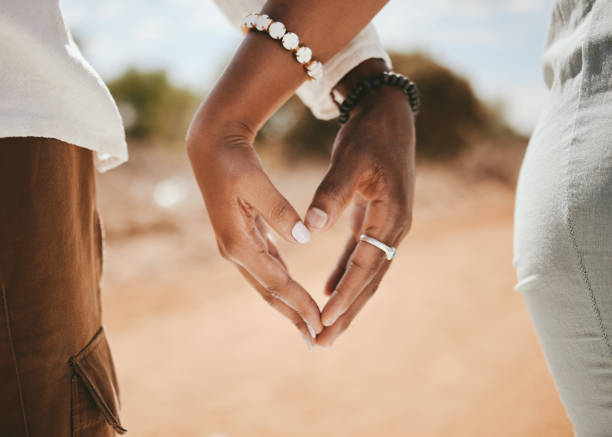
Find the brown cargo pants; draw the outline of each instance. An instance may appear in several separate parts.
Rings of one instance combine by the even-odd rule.
[[[0,437],[23,437],[114,436],[125,432],[118,417],[119,395],[114,366],[101,321],[100,292],[99,283],[102,261],[102,234],[96,206],[93,155],[91,151],[53,139],[39,138],[0,138]]]

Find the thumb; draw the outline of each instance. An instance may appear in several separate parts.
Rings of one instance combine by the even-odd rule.
[[[282,237],[291,242],[298,242],[303,244],[309,241],[310,237],[310,232],[301,220],[299,215],[295,209],[281,193],[277,189],[272,183],[265,173],[261,172],[257,181],[249,183],[244,198],[264,219],[268,225],[272,228]]]
[[[339,164],[339,161],[334,161],[330,166],[322,181],[316,191],[305,217],[305,223],[308,228],[312,230],[323,230],[331,227],[342,213],[346,206],[350,203],[357,186],[359,172],[353,167]]]

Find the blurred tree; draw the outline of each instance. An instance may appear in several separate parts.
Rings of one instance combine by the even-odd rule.
[[[416,122],[418,154],[422,157],[434,159],[445,159],[454,157],[475,142],[485,139],[491,140],[502,136],[515,135],[502,116],[499,103],[496,108],[488,106],[476,96],[468,80],[460,76],[448,68],[441,65],[425,54],[417,52],[410,54],[390,53],[394,70],[411,78],[418,86],[421,97],[421,109]]]
[[[408,54],[390,53],[394,70],[411,78],[419,87],[422,102],[421,111],[416,121],[417,135],[417,157],[427,159],[448,159],[456,156],[475,142],[488,141],[516,135],[504,120],[499,102],[494,106],[489,106],[478,99],[468,81],[424,54],[416,52]],[[292,155],[304,153],[327,156],[338,128],[337,122],[316,120],[310,112],[297,98],[293,97],[271,118],[261,131],[259,140],[265,143],[269,141],[284,141],[287,145],[287,152]]]
[[[129,138],[148,139],[157,139],[165,142],[174,143],[183,140],[190,121],[202,97],[186,89],[177,87],[170,83],[164,71],[141,72],[135,69],[129,69],[124,74],[110,82],[108,86],[111,93],[116,100],[124,121],[126,132]]]
[[[418,52],[408,54],[390,53],[395,71],[405,74],[417,83],[421,94],[422,106],[416,123],[417,133],[417,156],[422,159],[450,159],[477,143],[502,144],[500,140],[516,138],[517,134],[508,126],[503,117],[503,102],[483,103],[474,93],[469,81],[426,55]],[[167,144],[182,143],[190,121],[202,97],[188,90],[172,85],[164,71],[143,72],[131,69],[109,83],[109,88],[116,100],[123,117],[128,137],[161,141]],[[262,127],[257,139],[257,145],[276,144],[290,157],[302,154],[324,157],[328,155],[338,128],[337,121],[318,121],[295,95]]]

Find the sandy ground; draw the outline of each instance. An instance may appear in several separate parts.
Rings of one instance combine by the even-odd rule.
[[[140,159],[99,179],[99,193],[107,230],[104,288],[105,324],[112,345],[122,391],[122,419],[132,436],[232,437],[237,436],[571,436],[571,428],[560,403],[519,293],[513,290],[515,276],[511,265],[513,191],[496,181],[466,182],[461,176],[440,168],[420,168],[413,230],[401,246],[380,290],[332,349],[308,352],[297,331],[261,299],[232,267],[217,255],[214,239],[197,192],[181,156],[165,159],[159,168]],[[280,245],[293,274],[323,306],[322,285],[343,245],[348,230],[346,217],[332,231],[315,237],[306,247]],[[288,169],[269,164],[273,180],[302,212],[325,168],[314,164]],[[182,200],[164,209],[151,202],[157,182],[169,180]]]

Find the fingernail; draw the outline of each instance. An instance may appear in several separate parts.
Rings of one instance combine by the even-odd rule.
[[[303,244],[308,242],[310,238],[310,232],[302,222],[303,221],[298,221],[294,226],[291,232],[296,241]]]
[[[312,352],[313,348],[312,343],[308,337],[306,335],[302,334],[302,338],[303,338],[306,344],[309,351],[310,352]]]
[[[328,220],[328,216],[326,212],[320,209],[315,207],[311,207],[307,212],[305,220],[308,225],[313,228],[320,229],[324,227]]]
[[[306,325],[310,334],[313,339],[316,339],[316,333],[311,325],[307,322],[306,321]]]

